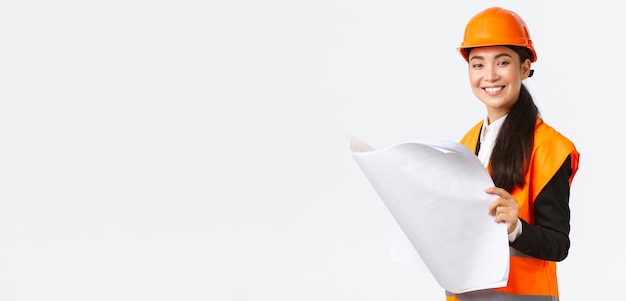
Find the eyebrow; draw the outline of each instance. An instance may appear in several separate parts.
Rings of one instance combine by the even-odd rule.
[[[495,56],[496,60],[497,59],[505,56],[511,58],[512,58],[509,54],[505,53],[501,53]],[[484,57],[480,56],[474,56],[470,57],[470,61],[474,59],[484,59]]]

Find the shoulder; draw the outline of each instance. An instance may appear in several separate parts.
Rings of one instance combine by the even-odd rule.
[[[560,148],[569,149],[568,153],[575,150],[575,146],[573,142],[554,128],[542,120],[538,118],[536,123],[535,132],[535,148],[541,147],[554,148]]]
[[[465,134],[460,141],[460,145],[461,144],[465,146],[473,152],[475,151],[477,143],[479,139],[479,137],[480,131],[482,127],[483,121],[482,121],[469,128],[471,129],[467,132]]]
[[[532,154],[532,165],[538,168],[533,168],[536,172],[547,171],[551,172],[550,165],[555,172],[565,164],[569,158],[569,165],[571,172],[569,182],[571,185],[572,180],[578,169],[580,155],[573,142],[565,136],[549,125],[538,118],[536,125],[534,142]],[[553,174],[549,173],[551,179]]]

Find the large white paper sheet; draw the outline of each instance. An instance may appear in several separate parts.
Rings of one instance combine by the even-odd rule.
[[[418,254],[441,287],[451,292],[460,293],[489,288],[503,287],[507,284],[509,267],[509,250],[506,224],[496,224],[492,216],[488,215],[488,206],[497,196],[486,194],[483,189],[494,186],[488,173],[477,157],[461,144],[447,141],[415,141],[396,144],[380,150],[376,150],[359,139],[352,137],[350,147],[354,158]]]

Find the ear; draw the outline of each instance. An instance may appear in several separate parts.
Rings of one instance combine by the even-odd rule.
[[[530,59],[527,59],[521,64],[522,80],[528,78],[530,73],[531,67],[531,63]]]

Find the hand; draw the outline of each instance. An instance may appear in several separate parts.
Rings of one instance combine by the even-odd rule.
[[[500,196],[489,205],[489,215],[494,216],[496,223],[506,223],[507,225],[508,234],[512,233],[515,229],[517,222],[519,218],[519,213],[520,207],[515,198],[510,195],[507,191],[501,188],[495,187],[485,189],[485,192],[489,194]]]

